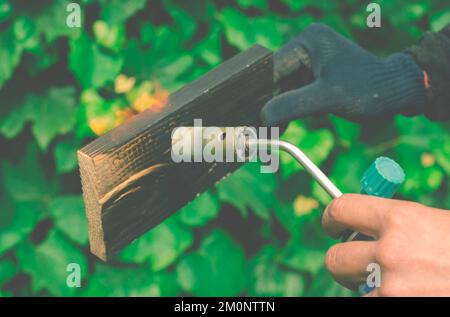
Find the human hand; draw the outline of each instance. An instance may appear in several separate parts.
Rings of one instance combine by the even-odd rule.
[[[433,208],[412,202],[381,198],[365,195],[347,194],[333,200],[326,209],[323,215],[322,224],[326,232],[336,238],[346,229],[351,229],[373,237],[375,241],[353,241],[336,244],[329,249],[326,256],[326,267],[338,282],[347,287],[354,289],[357,284],[366,283],[366,279],[369,273],[366,269],[369,263],[377,263],[381,268],[381,276],[380,287],[373,290],[366,296],[450,296],[450,214],[447,210]]]
[[[332,113],[355,121],[392,115],[401,112],[412,114],[422,112],[428,98],[425,86],[424,72],[416,63],[411,55],[404,53],[396,53],[385,59],[381,59],[341,36],[325,25],[314,24],[309,27],[296,39],[290,45],[286,45],[286,49],[301,46],[307,51],[315,81],[304,87],[286,92],[274,98],[265,105],[261,112],[262,121],[267,125],[275,126],[296,118],[325,113]]]

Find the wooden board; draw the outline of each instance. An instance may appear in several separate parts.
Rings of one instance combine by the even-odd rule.
[[[239,163],[173,163],[170,156],[171,132],[176,127],[193,125],[193,119],[202,118],[204,126],[238,126],[242,125],[259,126],[259,110],[272,96],[274,89],[272,52],[260,46],[254,46],[248,50],[237,55],[188,85],[170,95],[168,104],[161,113],[155,113],[148,110],[132,118],[127,122],[95,140],[78,151],[78,159],[88,222],[91,251],[101,259],[106,261],[116,252],[172,214],[200,193],[207,189],[224,176],[239,167]]]

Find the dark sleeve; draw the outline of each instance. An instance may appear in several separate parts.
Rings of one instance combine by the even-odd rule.
[[[426,116],[433,120],[446,120],[450,119],[450,24],[437,33],[430,32],[426,32],[418,44],[407,49],[406,52],[411,54],[415,57],[416,61],[426,72],[428,77],[430,100],[425,111]]]

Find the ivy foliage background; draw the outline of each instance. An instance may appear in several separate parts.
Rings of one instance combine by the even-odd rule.
[[[281,156],[282,165],[279,174],[260,174],[258,165],[248,164],[193,201],[179,212],[123,250],[112,263],[102,263],[89,254],[86,223],[76,159],[76,149],[133,115],[150,107],[160,107],[169,92],[197,78],[226,59],[256,43],[275,50],[292,38],[312,22],[326,23],[368,49],[382,56],[398,51],[418,41],[425,30],[438,30],[450,21],[450,12],[447,1],[404,0],[400,1],[378,1],[382,9],[382,29],[368,29],[365,24],[367,2],[358,0],[334,1],[301,0],[161,1],[78,0],[82,10],[82,28],[68,28],[65,23],[67,1],[0,0],[0,155],[1,159],[0,226],[0,296],[163,296],[172,295],[343,296],[352,294],[335,283],[323,267],[324,254],[333,241],[325,236],[320,227],[320,214],[329,200],[327,194],[288,156]],[[300,146],[335,182],[344,192],[358,192],[360,175],[378,155],[387,155],[397,160],[406,171],[407,179],[398,196],[430,205],[450,209],[450,138],[448,125],[433,123],[422,117],[406,118],[399,115],[391,121],[361,126],[330,116],[292,122],[282,137]],[[81,288],[67,288],[67,263],[81,264],[83,281]]]

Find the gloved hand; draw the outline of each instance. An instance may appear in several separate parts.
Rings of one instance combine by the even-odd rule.
[[[412,114],[422,113],[427,102],[426,75],[422,69],[418,66],[411,55],[404,53],[396,53],[385,59],[381,59],[341,36],[325,25],[314,24],[308,27],[295,41],[306,49],[311,62],[312,71],[315,79],[313,83],[301,88],[284,93],[270,100],[263,108],[261,113],[262,121],[269,126],[275,126],[296,118],[325,113],[331,113],[355,121],[392,115],[397,113]]]

